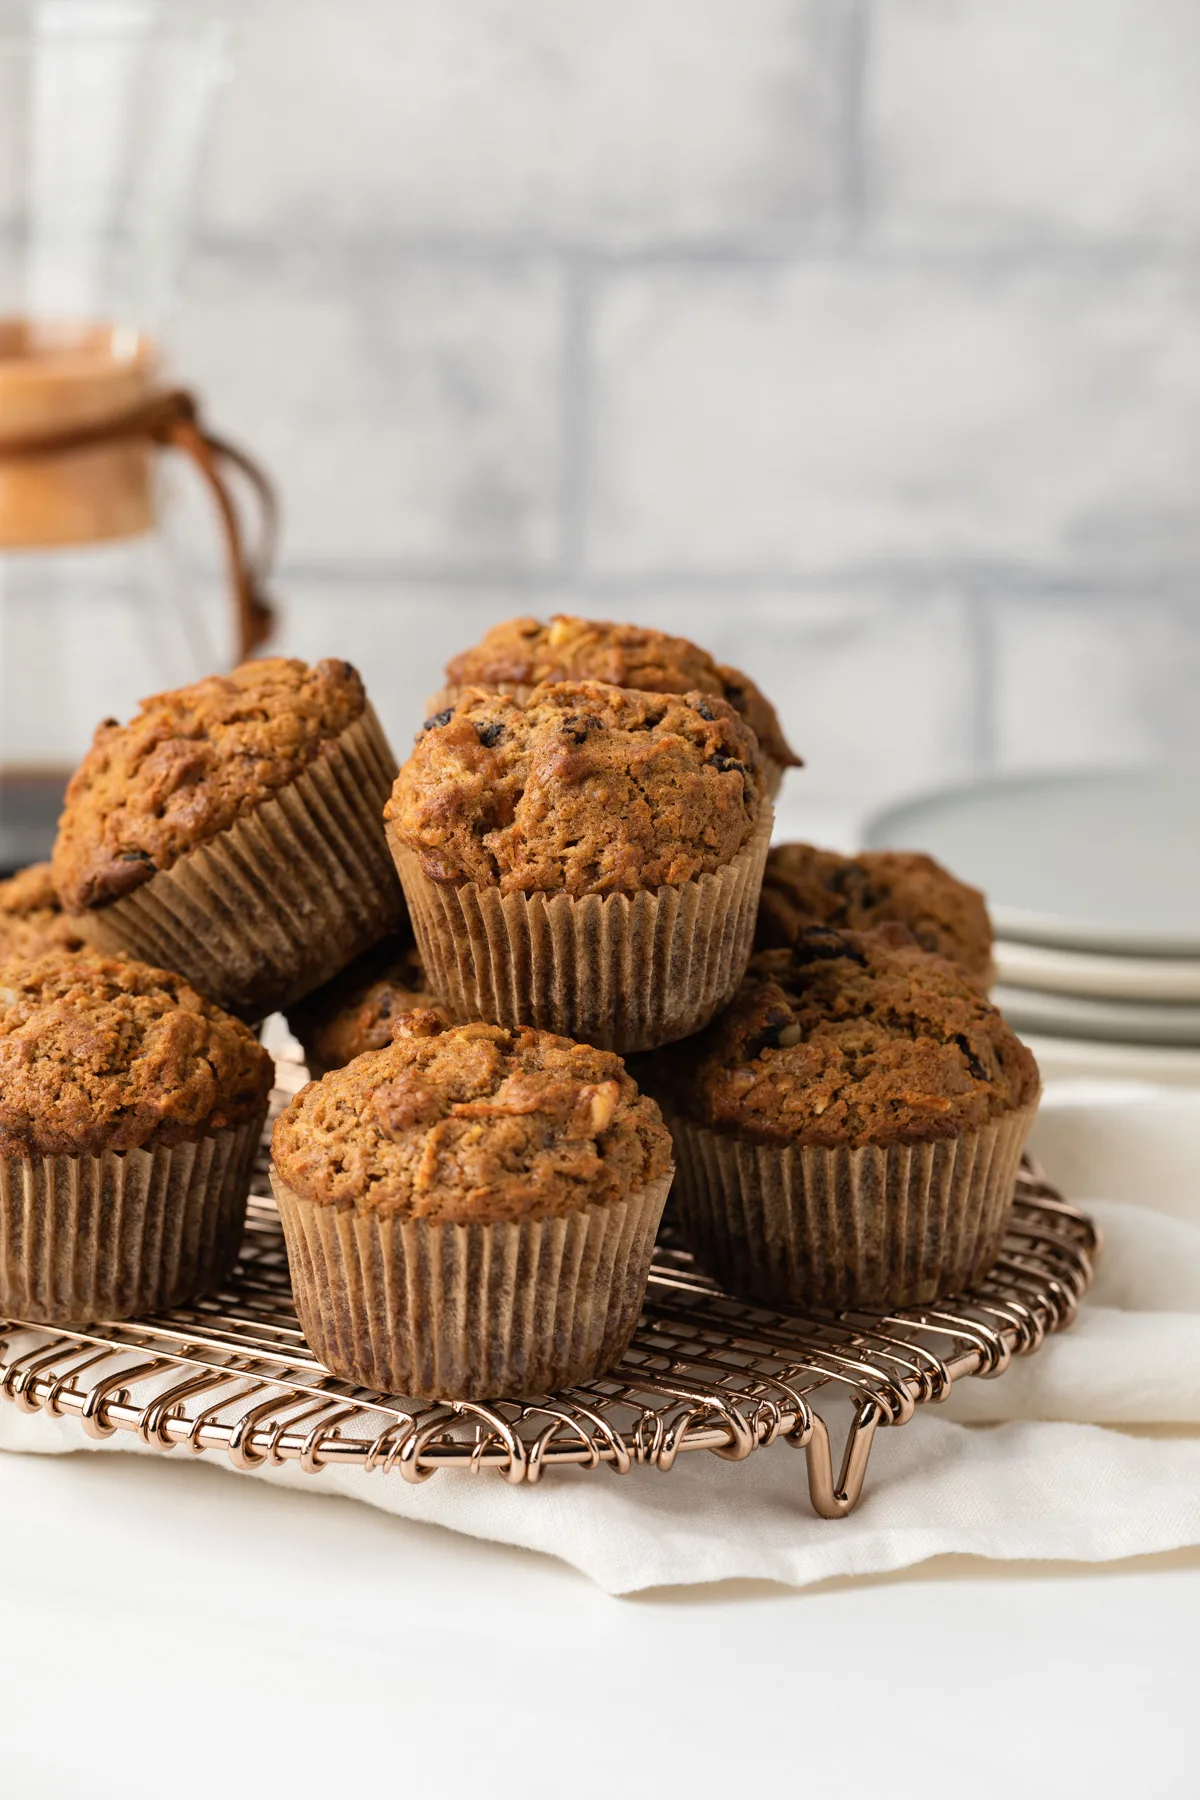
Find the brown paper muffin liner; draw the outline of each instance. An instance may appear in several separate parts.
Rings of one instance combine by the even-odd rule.
[[[182,973],[200,992],[246,1019],[258,1019],[305,996],[401,922],[404,904],[380,821],[398,767],[370,705],[361,717],[348,727],[292,782],[208,842],[198,845],[135,892],[84,915],[79,928],[91,944]]]
[[[672,1172],[634,1192],[627,1200],[547,1218],[462,1224],[391,1216],[307,1200],[287,1186],[273,1168],[271,1178],[285,1233],[296,1309],[309,1346],[332,1372],[379,1391],[422,1398],[471,1399],[532,1397],[594,1378],[621,1360],[636,1325],[646,1288],[651,1255]]]
[[[627,895],[508,894],[471,883],[436,883],[423,873],[418,858],[387,827],[427,978],[456,1024],[482,1019],[508,1026],[528,1024],[622,1053],[649,1049],[698,1032],[737,990],[749,958],[772,820],[771,804],[764,802],[761,816],[747,845],[724,868],[681,884]]]
[[[857,1308],[873,1310],[922,1304],[969,1287],[990,1269],[999,1253],[1022,1150],[1036,1110],[1036,1104],[951,1140],[910,1145],[828,1149],[759,1145],[669,1115],[679,1170],[673,1196],[681,1228],[702,1267],[729,1291],[764,1301],[783,1310]]]
[[[173,1146],[85,1156],[0,1157],[0,1312],[12,1318],[64,1324],[117,1319],[168,1309],[223,1280],[238,1255],[253,1163],[266,1114],[265,1107],[249,1121]]]
[[[787,768],[771,757],[760,743],[760,750],[765,788],[768,798],[774,801],[778,795]],[[464,690],[464,685],[447,686],[427,699],[425,717],[430,718],[446,708],[454,705]],[[472,684],[486,687],[491,691],[513,696],[521,701],[526,701],[535,689],[530,683],[502,682]]]

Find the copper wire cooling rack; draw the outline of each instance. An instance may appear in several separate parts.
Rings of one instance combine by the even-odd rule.
[[[415,1404],[369,1392],[330,1375],[306,1347],[293,1309],[282,1231],[268,1188],[265,1151],[256,1174],[240,1259],[226,1287],[163,1316],[65,1330],[0,1320],[0,1395],[20,1408],[75,1419],[92,1439],[127,1431],[155,1450],[223,1451],[240,1470],[293,1461],[310,1474],[341,1464],[419,1483],[443,1468],[493,1471],[511,1483],[535,1483],[552,1464],[627,1473],[639,1464],[669,1471],[681,1453],[704,1449],[734,1462],[778,1442],[805,1450],[810,1503],[825,1519],[845,1516],[859,1500],[875,1431],[909,1423],[919,1405],[944,1399],[957,1378],[1000,1376],[1014,1356],[1036,1352],[1046,1334],[1069,1325],[1090,1282],[1098,1235],[1087,1217],[1066,1203],[1031,1169],[1023,1169],[1000,1261],[975,1291],[925,1307],[870,1317],[847,1313],[793,1317],[729,1298],[699,1272],[667,1222],[656,1250],[643,1317],[622,1365],[604,1379],[533,1402]],[[841,1461],[835,1465],[829,1421],[845,1410],[849,1420]]]

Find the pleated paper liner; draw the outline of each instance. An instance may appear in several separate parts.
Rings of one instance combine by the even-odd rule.
[[[749,957],[772,819],[771,805],[766,802],[748,845],[722,869],[681,884],[627,895],[508,894],[471,883],[437,883],[425,875],[416,856],[387,828],[427,977],[456,1024],[481,1019],[509,1026],[528,1024],[622,1053],[653,1048],[697,1032],[736,992]]]
[[[252,1167],[266,1114],[264,1108],[248,1121],[177,1145],[85,1156],[0,1157],[0,1315],[62,1324],[125,1318],[169,1308],[222,1281],[235,1262],[241,1242]]]
[[[290,1004],[323,983],[400,922],[404,904],[382,829],[382,812],[396,773],[396,762],[370,705],[361,717],[346,729],[291,783],[130,894],[84,916],[79,928],[94,945],[182,973],[200,992],[252,1021]]]
[[[441,1399],[483,1399],[502,1392],[518,1399],[561,1389],[593,1378],[619,1362],[632,1336],[644,1297],[655,1238],[672,1176],[671,1171],[623,1200],[547,1218],[465,1224],[390,1216],[310,1201],[287,1187],[272,1168],[271,1179],[284,1230],[296,1309],[307,1343],[330,1371],[378,1391]]]
[[[781,787],[786,768],[771,757],[760,743],[760,756],[766,794],[772,801],[776,799]],[[425,717],[429,718],[454,705],[465,690],[464,685],[450,685],[430,697],[425,704]],[[470,684],[486,687],[489,691],[511,696],[523,702],[528,700],[534,689],[534,685],[508,681]]]
[[[925,1303],[972,1286],[997,1260],[1021,1155],[1037,1106],[1031,1106],[951,1140],[910,1145],[827,1149],[754,1144],[669,1115],[678,1168],[673,1198],[681,1229],[701,1265],[730,1292],[788,1310],[853,1308],[879,1310]]]

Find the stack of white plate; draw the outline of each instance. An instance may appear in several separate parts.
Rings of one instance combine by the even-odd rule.
[[[1200,1085],[1200,767],[1001,778],[942,792],[889,809],[869,821],[866,846],[922,849],[986,893],[997,932],[995,1002],[1037,1052],[1045,1076],[1102,1075]]]

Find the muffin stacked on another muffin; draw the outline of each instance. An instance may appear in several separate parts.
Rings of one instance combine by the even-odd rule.
[[[308,993],[400,922],[403,904],[378,820],[396,767],[355,670],[345,662],[304,663],[276,657],[243,664],[231,673],[148,699],[131,723],[105,722],[69,785],[53,858],[54,877],[64,907],[90,942],[177,969],[207,994],[248,1018],[259,1017]]]
[[[465,688],[475,686],[524,697],[536,686],[549,682],[591,681],[657,694],[701,694],[720,697],[734,707],[759,738],[764,779],[769,796],[775,797],[787,768],[802,766],[784,737],[775,709],[750,679],[736,669],[716,663],[708,652],[686,639],[643,627],[583,619],[559,614],[545,624],[531,618],[510,619],[492,628],[477,645],[455,656],[446,667],[446,689],[429,704],[431,714],[455,703]]]
[[[135,962],[80,950],[0,963],[0,1311],[12,1317],[65,1322],[121,1317],[174,1305],[225,1276],[238,1251],[252,1164],[265,1120],[273,1073],[271,1060],[246,1027],[202,998],[179,976]]]
[[[407,934],[394,934],[357,959],[331,981],[288,1010],[287,1023],[304,1051],[306,1066],[314,1079],[341,1067],[365,1051],[381,1049],[389,1043],[398,1020],[409,1011],[437,1006],[436,998],[429,989],[417,949]]]
[[[38,956],[54,950],[78,949],[83,942],[73,921],[62,911],[50,863],[42,862],[30,865],[0,883],[0,959]]]
[[[640,1095],[617,1056],[546,1033],[477,1023],[451,1028],[434,1012],[418,1010],[401,1021],[394,1041],[305,1088],[274,1125],[272,1179],[286,1234],[297,1307],[307,1339],[327,1366],[355,1381],[402,1393],[457,1398],[534,1394],[594,1377],[620,1358],[637,1321],[658,1223],[672,1175],[670,1140],[654,1103]]]
[[[886,1307],[924,1302],[971,1284],[995,1261],[1039,1087],[1035,1059],[959,967],[921,950],[897,924],[862,933],[811,927],[787,949],[757,953],[732,1006],[701,1036],[673,1050],[658,1076],[679,1160],[676,1200],[685,1233],[705,1267],[733,1290],[789,1307]]]
[[[525,701],[473,687],[424,727],[384,812],[428,980],[455,1019],[536,1024],[618,1051],[651,1047],[697,1030],[733,994],[748,956],[771,820],[755,735],[725,701],[695,693],[665,696],[579,681],[539,686]]]
[[[957,879],[931,857],[915,852],[877,851],[847,856],[801,843],[786,843],[772,847],[767,858],[755,936],[756,949],[777,948],[792,943],[801,932],[815,925],[862,931],[893,921],[905,925],[921,948],[954,961],[985,989],[992,979],[992,928],[983,894]]]

